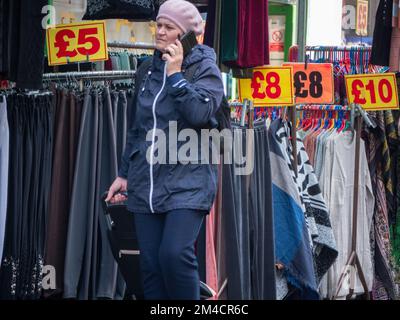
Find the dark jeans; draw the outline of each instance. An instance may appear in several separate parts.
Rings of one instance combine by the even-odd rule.
[[[194,246],[206,212],[197,210],[182,209],[159,214],[135,214],[135,223],[140,251],[140,257],[145,300],[165,300],[169,299],[184,300],[199,300],[200,296],[198,265]]]

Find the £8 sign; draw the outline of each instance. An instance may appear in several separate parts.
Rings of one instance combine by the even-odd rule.
[[[58,25],[54,28],[47,29],[47,41],[49,61],[49,65],[56,65],[70,63],[68,62],[92,61],[107,60],[107,46],[105,34],[105,26],[104,22],[85,22],[87,23],[82,23],[62,25]]]
[[[355,103],[367,110],[385,110],[398,109],[399,107],[398,95],[396,81],[395,73],[387,73],[385,74],[375,74],[353,75],[349,75],[345,76],[347,96],[348,96],[349,103]]]
[[[292,67],[262,67],[253,69],[254,70],[252,79],[239,79],[239,94],[241,102],[245,99],[253,100],[255,106],[279,106],[292,105],[294,104],[293,91]]]

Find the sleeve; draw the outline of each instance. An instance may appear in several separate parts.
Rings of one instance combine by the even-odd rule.
[[[121,161],[120,167],[118,173],[118,177],[122,178],[127,179],[128,172],[129,166],[129,158],[133,150],[135,134],[136,130],[135,131],[136,126],[135,121],[136,123],[136,113],[137,107],[136,103],[137,99],[136,98],[136,93],[135,96],[132,102],[132,115],[131,123],[129,129],[127,133],[127,137],[125,149],[122,156]]]
[[[202,127],[206,125],[211,121],[220,105],[224,94],[224,89],[221,74],[216,64],[206,61],[200,64],[199,69],[193,83],[189,83],[184,77],[182,73],[176,73],[168,77],[167,82],[167,87],[168,93],[174,97],[178,111],[189,124],[195,127]]]

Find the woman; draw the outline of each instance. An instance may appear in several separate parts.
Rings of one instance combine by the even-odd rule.
[[[211,164],[197,164],[195,160],[188,164],[177,156],[177,151],[186,142],[177,140],[177,148],[170,144],[170,140],[177,139],[170,128],[177,127],[177,133],[190,129],[196,134],[200,142],[200,131],[216,122],[215,115],[223,96],[223,86],[214,51],[209,47],[197,44],[188,55],[184,58],[182,45],[178,39],[185,33],[191,30],[197,35],[203,34],[203,25],[201,15],[192,3],[182,0],[168,0],[161,6],[157,17],[156,46],[151,68],[144,80],[138,84],[140,88],[136,102],[136,112],[133,126],[128,135],[127,147],[124,153],[119,175],[110,188],[107,200],[112,202],[125,200],[123,196],[115,193],[128,190],[128,208],[134,215],[140,251],[145,299],[189,299],[198,300],[200,291],[197,259],[195,255],[194,245],[204,218],[211,208],[217,190],[217,167]],[[155,129],[165,132],[168,156],[166,164],[154,163],[156,147],[162,140],[156,139]],[[184,69],[196,68],[193,79],[189,82],[184,77]]]

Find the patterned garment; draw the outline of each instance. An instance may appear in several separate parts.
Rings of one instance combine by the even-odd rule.
[[[275,236],[275,251],[277,263],[284,265],[283,275],[288,283],[292,286],[297,289],[300,299],[319,299],[313,255],[311,247],[309,232],[307,226],[303,207],[298,186],[293,182],[293,171],[285,156],[287,152],[282,152],[282,137],[278,132],[281,127],[282,120],[279,119],[272,122],[268,132],[270,147],[271,170],[274,174],[272,175],[273,191],[274,224]]]
[[[400,180],[398,176],[400,172],[400,151],[399,149],[400,141],[398,129],[394,115],[392,111],[385,111],[385,126],[386,134],[389,146],[392,163],[391,168],[391,173],[393,184],[393,203],[394,207],[389,216],[389,221],[391,228],[391,236],[390,234],[392,250],[392,255],[394,259],[394,262],[399,268],[400,264],[400,219],[399,221],[400,211],[399,203],[400,201]]]
[[[379,280],[379,277],[375,277],[373,285],[372,296],[372,300],[389,300],[389,296],[386,289],[382,282],[382,281]]]
[[[384,150],[384,159],[386,159],[388,153],[389,162],[385,162],[384,170],[385,172],[385,181],[386,197],[388,208],[389,223],[393,225],[396,221],[396,212],[397,204],[396,195],[397,187],[396,189],[397,181],[396,174],[397,160],[397,156],[399,143],[399,139],[396,128],[395,122],[392,111],[388,110],[384,112],[384,125],[388,150]]]
[[[293,181],[297,185],[301,201],[303,205],[306,220],[311,238],[317,283],[319,283],[321,279],[337,258],[338,254],[336,243],[327,208],[316,176],[313,167],[310,162],[306,149],[301,139],[297,138],[297,179],[295,175],[291,164],[292,156],[291,144],[287,143],[289,135],[288,130],[283,123],[277,132],[281,145],[281,151],[286,153],[287,164],[291,168]]]
[[[400,269],[400,205],[397,208],[397,212],[396,223],[392,226],[391,231],[391,235],[393,255],[397,268]],[[397,198],[397,203],[400,204],[400,152],[397,152],[397,165],[396,169],[397,183],[397,190],[396,194]],[[400,119],[398,111],[396,114],[397,118],[396,124],[396,128],[399,138],[400,136]],[[398,271],[397,280],[400,287],[400,271]],[[400,89],[400,77],[397,75],[397,84]]]
[[[375,263],[375,277],[379,277],[380,281],[375,283],[373,290],[379,290],[379,292],[374,291],[373,296],[378,297],[385,297],[382,294],[382,285],[386,290],[389,297],[394,298],[395,287],[391,267],[391,250],[389,220],[389,212],[394,209],[394,200],[393,187],[391,173],[391,161],[388,141],[386,136],[385,123],[385,115],[381,112],[370,113],[370,117],[376,122],[377,128],[368,132],[366,137],[367,147],[367,155],[370,171],[372,184],[376,201],[375,204],[374,221],[375,239],[375,255],[374,259]],[[386,117],[390,120],[390,114]]]
[[[338,254],[336,243],[327,208],[316,176],[313,168],[309,161],[307,153],[301,140],[297,138],[298,162],[298,172],[297,183],[301,188],[301,197],[305,205],[306,211],[305,211],[308,222],[312,221],[311,225],[315,226],[314,232],[312,234],[312,239],[314,248],[313,252],[316,265],[317,282],[319,282],[337,258]]]

